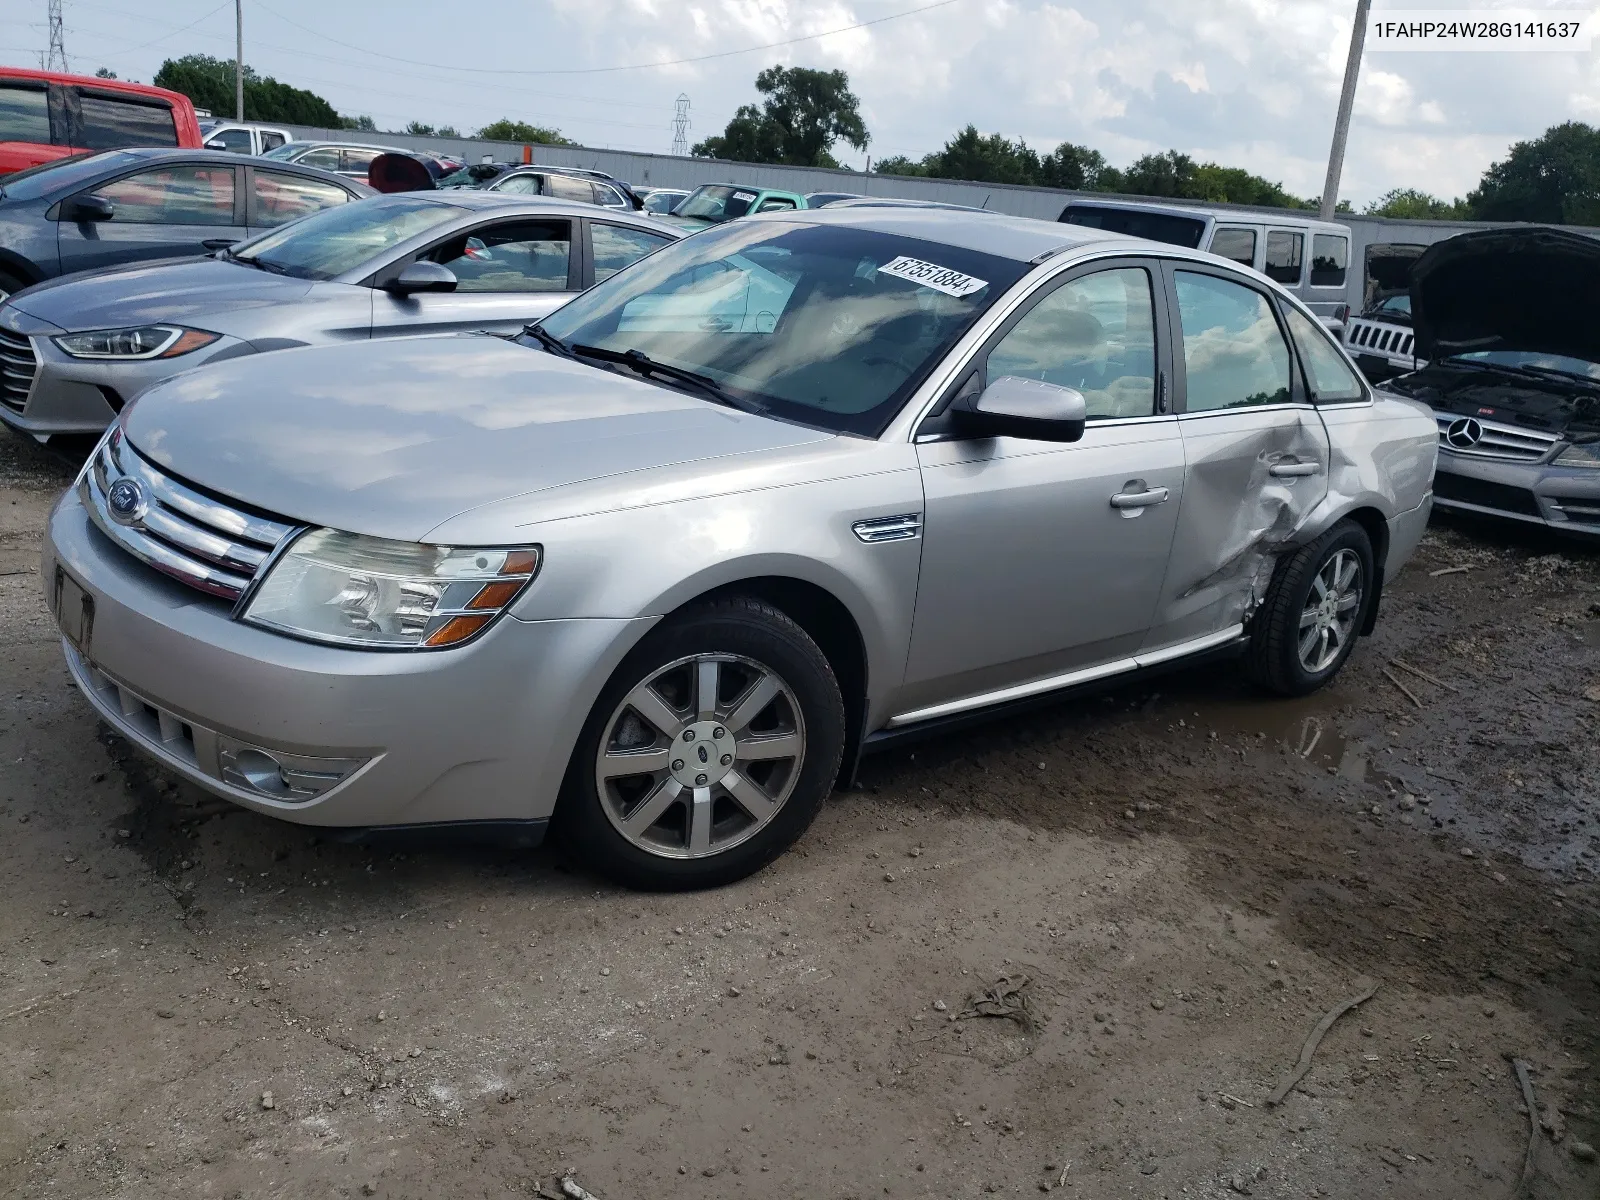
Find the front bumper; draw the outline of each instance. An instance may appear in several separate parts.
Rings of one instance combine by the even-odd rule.
[[[48,334],[37,331],[29,336],[37,364],[34,377],[21,411],[0,403],[0,421],[23,433],[42,438],[59,435],[102,434],[125,405],[144,390],[183,371],[211,362],[251,352],[253,347],[240,339],[226,336],[194,353],[168,359],[117,361],[75,359],[56,346]]]
[[[1441,446],[1435,476],[1435,503],[1441,509],[1469,512],[1541,525],[1567,533],[1600,537],[1600,469],[1558,466],[1548,463],[1521,463],[1458,455]]]
[[[57,569],[90,599],[92,622],[65,621],[85,648],[64,644],[72,677],[102,717],[140,749],[177,774],[244,807],[306,825],[360,827],[469,822],[527,822],[547,819],[553,810],[572,747],[597,691],[650,620],[520,621],[506,615],[477,640],[453,651],[377,653],[324,646],[280,636],[232,620],[227,606],[149,570],[104,538],[73,491],[64,496],[50,517],[41,575],[53,613],[62,602],[56,589]],[[321,793],[305,798],[263,794],[230,766],[230,747],[259,750],[314,776],[327,763],[349,772]]]

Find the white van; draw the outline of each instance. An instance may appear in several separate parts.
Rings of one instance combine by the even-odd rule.
[[[1349,314],[1347,294],[1351,230],[1340,224],[1276,213],[1107,199],[1071,201],[1063,210],[1058,221],[1205,250],[1252,268],[1295,293],[1329,328],[1340,332]]]

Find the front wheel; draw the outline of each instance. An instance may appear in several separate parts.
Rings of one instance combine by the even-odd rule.
[[[1351,653],[1375,583],[1374,556],[1366,530],[1351,520],[1342,520],[1320,538],[1279,562],[1264,602],[1253,621],[1246,668],[1253,679],[1266,689],[1287,696],[1305,695],[1328,683],[1340,670]]]
[[[812,821],[836,779],[845,739],[844,706],[837,681],[827,659],[805,631],[779,610],[753,598],[735,597],[711,602],[666,620],[627,657],[602,693],[584,727],[568,771],[554,824],[565,843],[598,870],[624,885],[650,889],[685,889],[723,885],[758,871],[794,843]]]

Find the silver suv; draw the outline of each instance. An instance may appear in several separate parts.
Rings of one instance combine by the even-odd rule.
[[[1313,316],[1270,281],[1209,254],[1050,223],[931,208],[842,208],[733,222],[662,249],[566,305],[516,341],[464,336],[306,349],[208,366],[157,385],[127,409],[51,518],[43,574],[74,679],[105,720],[177,773],[248,808],[317,827],[497,823],[538,837],[549,824],[602,871],[638,887],[695,887],[746,876],[792,845],[862,752],[1027,703],[1226,653],[1272,692],[1300,695],[1331,680],[1375,619],[1381,585],[1410,556],[1428,517],[1437,438],[1423,406],[1370,391]]]

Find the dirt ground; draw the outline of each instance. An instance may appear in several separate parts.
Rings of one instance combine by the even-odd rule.
[[[72,465],[12,436],[0,443],[0,1195],[22,1197],[554,1197],[567,1171],[599,1200],[1016,1196],[1054,1190],[1069,1197],[1510,1197],[1522,1170],[1530,1123],[1507,1055],[1527,1059],[1544,1123],[1535,1150],[1534,1197],[1600,1196],[1600,1095],[1594,1077],[1600,999],[1600,553],[1509,530],[1439,526],[1386,596],[1380,625],[1331,691],[1293,704],[1254,696],[1228,667],[1191,671],[869,761],[860,789],[837,795],[799,848],[762,875],[717,893],[651,897],[621,892],[570,866],[557,852],[331,843],[174,784],[103,729],[68,681],[36,575],[41,526]],[[1266,1103],[1323,1013],[1367,986],[1379,991],[1331,1027],[1301,1084],[1276,1108]]]

